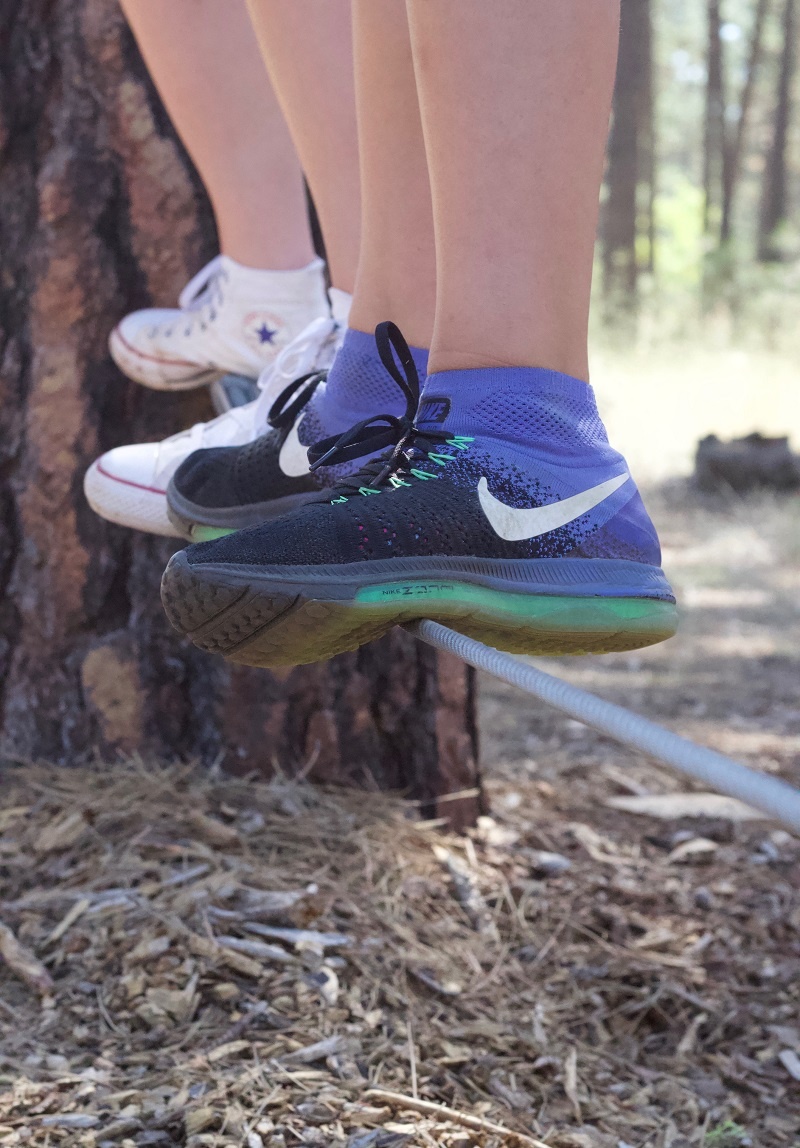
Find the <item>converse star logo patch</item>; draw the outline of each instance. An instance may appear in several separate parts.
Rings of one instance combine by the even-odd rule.
[[[630,480],[630,475],[626,472],[620,475],[563,500],[539,507],[525,508],[511,507],[494,497],[489,491],[487,479],[482,476],[477,487],[478,496],[483,511],[496,534],[505,541],[512,542],[529,540],[565,526],[597,506]]]
[[[285,327],[275,314],[263,311],[254,311],[245,316],[243,322],[243,331],[245,338],[250,345],[258,349],[261,353],[269,352],[282,346],[285,342]]]

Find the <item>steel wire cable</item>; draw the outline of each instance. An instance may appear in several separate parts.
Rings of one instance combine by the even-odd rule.
[[[407,626],[408,630],[430,645],[455,655],[474,667],[526,692],[575,719],[700,781],[719,792],[738,799],[800,834],[800,791],[787,783],[754,770],[720,753],[698,745],[621,706],[611,703],[505,653],[500,652],[431,620],[424,620]]]

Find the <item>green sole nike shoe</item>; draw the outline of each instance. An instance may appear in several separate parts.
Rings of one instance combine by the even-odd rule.
[[[661,567],[657,536],[623,458],[608,445],[588,384],[559,375],[532,392],[508,380],[508,394],[501,404],[497,396],[508,378],[500,372],[495,391],[480,392],[459,411],[448,394],[425,389],[421,402],[412,359],[395,328],[387,325],[377,330],[382,359],[405,394],[408,408],[404,418],[381,416],[309,451],[313,467],[373,452],[391,434],[396,443],[352,476],[287,515],[217,540],[192,546],[173,557],[163,577],[162,598],[171,623],[201,648],[253,666],[284,666],[324,659],[378,637],[395,625],[429,617],[492,646],[515,653],[556,655],[616,652],[647,646],[671,637],[677,627],[676,601]]]
[[[662,572],[615,560],[573,561],[573,585],[567,583],[565,560],[511,560],[506,563],[387,560],[367,573],[361,563],[339,568],[259,567],[208,564],[192,565],[185,551],[173,557],[163,579],[162,600],[171,624],[201,648],[245,665],[271,667],[309,663],[351,650],[386,633],[394,625],[429,617],[496,648],[520,654],[556,655],[619,652],[658,643],[672,636],[678,627],[675,603],[634,594],[665,590]],[[591,591],[613,584],[620,593],[628,582],[631,596],[608,597]],[[597,586],[586,581],[590,564]],[[538,580],[539,593],[529,588]]]

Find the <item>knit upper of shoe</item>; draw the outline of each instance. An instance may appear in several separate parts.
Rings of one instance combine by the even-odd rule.
[[[401,414],[403,406],[402,396],[396,384],[383,366],[376,349],[375,337],[354,329],[348,329],[339,352],[323,388],[318,391],[307,414],[316,421],[315,429],[323,431],[320,437],[343,433],[360,420],[381,412]],[[424,379],[427,369],[428,350],[413,347],[409,349],[419,376]]]
[[[195,452],[180,467],[173,478],[172,486],[185,498],[195,504],[210,508],[240,507],[287,495],[320,489],[320,483],[313,475],[291,476],[285,474],[279,463],[280,453],[286,437],[285,431],[272,430],[253,442],[237,447],[213,448]]]
[[[199,508],[220,509],[250,506],[291,494],[320,490],[348,476],[363,465],[364,459],[300,476],[287,475],[281,467],[281,451],[289,432],[285,430],[271,429],[251,442],[236,446],[197,450],[185,460],[174,474],[171,485],[182,497]],[[314,409],[307,409],[298,418],[296,425],[299,445],[308,448],[327,435]]]
[[[510,368],[431,376],[423,392],[414,427],[396,451],[389,450],[333,492],[276,521],[188,550],[189,561],[257,565],[307,565],[357,563],[389,558],[467,556],[497,559],[609,557],[660,566],[659,541],[622,456],[610,446],[590,387],[579,380],[549,372]]]
[[[371,494],[356,494],[343,503],[313,502],[276,521],[242,531],[214,542],[188,548],[191,563],[215,562],[254,565],[313,565],[323,563],[348,563],[396,557],[429,556],[477,556],[489,558],[610,557],[660,565],[658,541],[635,487],[606,500],[603,510],[579,516],[569,524],[532,539],[508,542],[497,534],[483,510],[476,490],[484,471],[478,453],[473,463],[454,467],[452,473]],[[492,494],[509,506],[542,506],[551,502],[547,486],[527,481],[525,496],[511,468],[493,484]]]
[[[280,454],[287,432],[270,429],[252,442],[226,448],[201,450],[186,461],[173,476],[173,488],[185,499],[199,508],[220,509],[254,505],[288,494],[320,489],[348,476],[361,466],[364,460],[326,468],[324,472],[298,479],[287,477],[281,468]],[[402,397],[376,355],[374,339],[363,332],[348,330],[326,377],[310,396],[296,423],[298,442],[307,448],[332,434],[341,433],[366,416],[385,410],[400,414]],[[427,351],[411,349],[417,366],[423,369],[427,361]]]

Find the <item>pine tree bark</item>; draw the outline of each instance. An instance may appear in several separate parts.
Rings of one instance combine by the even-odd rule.
[[[732,238],[734,210],[741,173],[744,149],[757,80],[763,56],[764,32],[770,6],[770,0],[757,0],[749,46],[746,73],[739,101],[739,118],[735,129],[726,142],[727,155],[724,167],[724,176],[722,194],[722,214],[720,234],[720,243],[725,244]]]
[[[216,250],[213,222],[205,195],[161,108],[114,0],[22,0],[0,7],[0,445],[0,753],[10,759],[44,758],[69,764],[93,755],[138,754],[154,759],[221,759],[238,772],[302,771],[313,778],[375,788],[404,790],[433,815],[448,816],[456,826],[470,822],[480,808],[473,673],[457,660],[437,655],[402,631],[330,663],[273,674],[229,666],[181,643],[164,618],[158,597],[159,576],[172,550],[168,542],[111,526],[94,516],[82,498],[82,474],[95,456],[118,443],[160,438],[209,414],[204,394],[182,397],[150,393],[119,376],[106,351],[107,334],[121,315],[139,306],[173,301],[181,285]],[[439,804],[440,796],[467,789],[473,796]]]
[[[656,106],[654,55],[654,33],[651,0],[645,0],[642,19],[640,61],[641,66],[639,129],[641,161],[641,179],[646,194],[645,205],[645,232],[647,239],[647,258],[645,268],[650,275],[654,274],[656,269],[656,205],[657,183]]]
[[[703,177],[704,199],[703,229],[706,234],[710,232],[716,209],[720,208],[725,177],[724,171],[726,160],[725,127],[724,63],[721,34],[721,0],[708,0],[707,11],[707,82],[706,89],[704,161]]]
[[[621,0],[621,29],[612,125],[608,148],[606,180],[607,199],[604,206],[602,229],[603,289],[607,311],[611,319],[636,308],[639,267],[637,244],[642,216],[647,219],[646,233],[652,243],[652,210],[654,171],[652,66],[652,36],[650,0]],[[648,188],[646,211],[640,211],[640,188]]]
[[[792,91],[797,59],[797,0],[785,0],[782,23],[783,39],[779,65],[772,138],[765,164],[758,237],[758,259],[763,262],[777,262],[784,258],[780,234],[781,225],[786,222],[789,213],[788,194],[788,158],[792,105]]]

